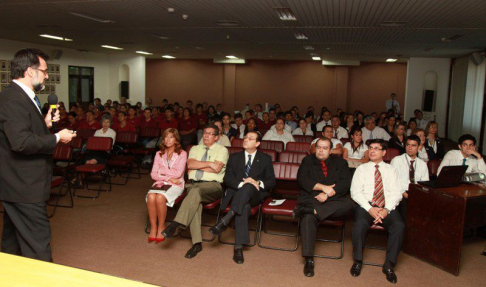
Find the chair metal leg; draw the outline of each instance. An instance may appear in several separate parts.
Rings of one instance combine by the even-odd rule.
[[[89,183],[88,176],[86,176],[85,180],[86,184],[86,188],[89,190],[97,191],[97,195],[95,196],[76,195],[76,189],[74,186],[74,196],[78,198],[85,198],[96,199],[100,196],[100,192],[103,191],[107,191],[107,192],[111,191],[111,187],[112,183],[111,182],[111,178],[108,173],[106,170],[106,172],[102,171],[101,179],[99,183],[99,188],[97,189],[90,189],[89,187]],[[106,179],[108,179],[108,181],[109,189],[102,189],[102,186]]]
[[[54,207],[52,214],[48,215],[48,218],[52,218],[55,214],[57,210],[57,207],[71,208],[74,206],[73,195],[71,191],[71,186],[69,180],[64,179],[62,184],[60,186],[59,193],[58,191],[57,198],[55,204],[51,204],[47,203],[49,205]],[[59,205],[59,202],[60,198],[65,196],[68,195],[69,193],[70,203],[69,205]],[[67,188],[66,193],[63,194],[62,191],[63,187],[66,182],[67,184]]]
[[[342,259],[344,254],[344,248],[345,230],[345,226],[344,224],[341,228],[341,236],[339,240],[321,239],[316,239],[316,241],[326,242],[337,243],[341,243],[341,251],[339,256],[326,256],[317,254],[313,255],[313,257],[329,259]]]
[[[387,248],[379,246],[369,245],[365,245],[365,247],[363,248],[372,249],[386,251],[387,249]],[[363,259],[363,265],[366,265],[378,267],[383,267],[383,264],[379,264],[370,262],[365,262]]]
[[[266,220],[266,215],[262,213],[260,215],[260,222],[258,230],[258,245],[260,248],[276,250],[293,252],[297,250],[298,248],[300,232],[300,220],[298,221],[297,226],[297,233],[295,234],[281,233],[271,232],[267,230],[266,230],[265,226]],[[296,239],[294,248],[291,249],[274,247],[270,246],[265,246],[261,244],[262,232],[262,231],[267,234],[271,235],[280,236],[291,237],[295,237]]]
[[[256,228],[249,228],[249,231],[253,231],[254,233],[254,238],[252,243],[250,244],[245,244],[242,246],[248,247],[252,247],[256,245],[257,241],[258,228],[260,219],[261,207],[261,205],[257,214]],[[234,247],[235,243],[234,242],[230,242],[222,240],[221,237],[222,234],[221,233],[218,237],[218,242],[222,244],[233,245]],[[220,214],[221,212],[219,210],[218,215],[216,222],[219,222],[220,218]],[[230,226],[229,226],[229,227],[233,228]]]

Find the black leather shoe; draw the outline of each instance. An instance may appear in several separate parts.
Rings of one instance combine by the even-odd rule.
[[[194,244],[187,252],[184,257],[190,259],[195,257],[198,253],[202,251],[202,244]]]
[[[356,261],[355,260],[351,268],[350,272],[353,277],[357,277],[361,274],[362,266],[362,262]]]
[[[307,277],[313,277],[315,273],[314,272],[314,260],[310,259],[309,261],[308,258],[305,262],[304,269],[304,275]]]
[[[172,221],[169,226],[164,229],[161,234],[166,238],[173,238],[175,233],[177,229],[180,225],[180,224],[174,221]]]
[[[224,225],[223,221],[221,221],[215,225],[208,230],[214,235],[217,236],[221,234],[221,233],[227,229],[227,226]]]
[[[393,269],[391,268],[383,268],[382,271],[386,276],[386,279],[391,283],[397,283],[397,277]]]
[[[243,252],[242,249],[238,248],[239,249],[234,249],[234,254],[233,259],[235,263],[239,264],[243,264],[244,262]]]

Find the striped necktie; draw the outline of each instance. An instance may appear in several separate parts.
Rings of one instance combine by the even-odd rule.
[[[379,165],[375,165],[375,185],[373,197],[372,202],[372,206],[376,206],[382,208],[385,204],[385,198],[384,194],[383,185],[381,174],[379,170]]]
[[[251,162],[251,156],[249,153],[248,158],[248,159],[245,169],[245,178],[248,178],[250,171],[252,163]]]

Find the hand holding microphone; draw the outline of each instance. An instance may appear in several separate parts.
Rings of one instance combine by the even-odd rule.
[[[58,99],[57,95],[52,94],[48,96],[48,98],[49,110],[45,118],[46,125],[50,128],[53,127],[56,131],[57,127],[56,124],[60,119],[59,111],[57,108]]]

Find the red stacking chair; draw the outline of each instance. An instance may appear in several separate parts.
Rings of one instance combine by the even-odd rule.
[[[276,180],[277,180],[276,185],[273,190],[273,194],[277,196],[284,196],[297,197],[300,193],[300,187],[297,181],[297,176],[298,170],[300,165],[295,163],[286,163],[274,162],[273,164]]]
[[[309,153],[310,149],[310,143],[300,142],[288,142],[285,150],[288,151],[306,152]]]
[[[69,145],[62,144],[58,144],[55,149],[53,153],[53,159],[55,163],[61,162],[65,165],[61,166],[56,166],[54,169],[54,175],[51,182],[51,189],[59,187],[58,193],[51,194],[57,197],[54,204],[47,202],[47,204],[54,207],[53,211],[48,217],[50,218],[54,216],[58,207],[72,208],[74,204],[71,189],[70,181],[68,175],[74,173],[73,152],[73,148]],[[69,195],[69,205],[60,205],[59,202],[60,198],[65,196]],[[65,192],[63,192],[63,188],[67,188]]]
[[[307,156],[308,156],[308,153],[302,152],[288,151],[284,151],[280,153],[279,158],[279,162],[286,163],[295,163],[300,165],[303,159]]]
[[[107,165],[115,168],[115,178],[118,173],[121,178],[125,178],[125,183],[111,183],[117,185],[126,185],[129,178],[136,179],[140,179],[141,177],[139,166],[137,164],[138,173],[137,177],[130,177],[134,165],[135,159],[135,155],[133,152],[135,149],[135,147],[138,143],[138,134],[135,132],[121,132],[117,133],[116,138],[116,143],[121,144],[125,146],[125,148],[121,154],[115,155],[111,157],[108,161]],[[122,169],[126,169],[128,175],[124,176],[122,173]]]
[[[284,144],[282,141],[278,141],[262,140],[260,144],[259,149],[269,149],[274,150],[279,153],[283,151],[284,149]]]
[[[390,163],[393,158],[400,155],[400,151],[398,149],[394,148],[388,148],[384,157],[383,156],[383,161],[387,163]]]
[[[191,148],[195,145],[187,145],[185,148],[185,150],[188,156],[189,156],[189,155]]]
[[[267,133],[269,129],[259,129],[259,133],[260,132],[262,139],[263,137],[266,133]]]
[[[89,139],[87,138],[93,137],[96,131],[97,130],[91,129],[78,129],[80,130],[76,131],[77,137],[79,137],[86,141]]]
[[[231,154],[239,152],[244,150],[244,148],[242,147],[235,147],[231,146],[233,147],[227,147],[229,155],[231,155]]]
[[[278,155],[276,151],[275,150],[263,149],[259,149],[259,151],[266,154],[270,156],[272,160],[272,162],[276,162],[277,160]]]
[[[75,172],[87,175],[85,179],[87,189],[97,191],[97,196],[86,196],[76,195],[76,187],[74,187],[74,194],[76,197],[87,198],[95,199],[99,197],[101,191],[111,191],[111,179],[107,170],[105,164],[87,164],[83,165],[80,165],[75,168]],[[112,138],[106,137],[89,137],[87,144],[87,151],[99,151],[110,152],[112,149]],[[101,178],[99,182],[99,189],[90,189],[88,182],[88,175],[92,175],[98,174]],[[102,189],[102,185],[108,178],[109,189]]]
[[[244,139],[240,139],[235,137],[232,141],[231,144],[232,147],[243,147],[243,143]]]
[[[314,138],[313,136],[297,135],[293,135],[293,137],[295,141],[296,142],[298,142],[309,143],[310,146],[310,144],[313,140]]]
[[[254,232],[254,236],[253,243],[249,244],[245,244],[245,246],[250,247],[252,247],[256,245],[258,232],[257,232],[259,224],[260,215],[260,211],[261,205],[257,205],[259,206],[252,207],[251,210],[250,215],[252,216],[257,215],[257,221],[256,228],[249,228],[249,230]],[[229,212],[231,207],[229,204],[224,210],[219,209],[217,217],[216,222],[219,222],[220,218],[221,218],[223,213],[225,214]],[[219,243],[231,245],[235,245],[235,243],[233,242],[228,242],[221,239],[222,235],[221,233],[218,237],[218,239]]]
[[[370,227],[370,231],[376,231],[380,232],[384,231],[386,232],[385,228],[381,225],[373,225]],[[364,248],[380,250],[384,251],[388,250],[385,247],[368,245],[364,245],[366,246]],[[366,265],[374,266],[379,267],[383,267],[383,264],[372,263],[370,262],[365,262],[363,259],[363,264]]]

